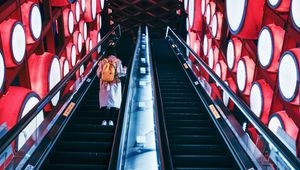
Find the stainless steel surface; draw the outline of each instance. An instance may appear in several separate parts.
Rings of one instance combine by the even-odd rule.
[[[149,43],[148,31],[146,27],[146,34],[141,34],[141,29],[139,30],[139,34],[132,65],[126,105],[125,111],[123,128],[119,153],[118,169],[144,169],[155,170],[160,168],[159,158],[155,126],[155,114],[156,108],[154,100],[154,85],[152,71],[152,66],[150,58]]]

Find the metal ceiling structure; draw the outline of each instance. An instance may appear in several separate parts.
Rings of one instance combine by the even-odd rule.
[[[180,21],[179,17],[181,17],[175,12],[179,9],[183,9],[183,4],[178,0],[133,0],[129,1],[119,0],[108,0],[108,8],[112,9],[112,11],[109,15],[110,19],[114,22],[114,25],[120,24],[124,33],[126,34],[135,35],[138,29],[139,25],[148,25],[152,36],[162,36],[165,32],[166,26],[170,26],[172,28],[179,28],[181,19]]]

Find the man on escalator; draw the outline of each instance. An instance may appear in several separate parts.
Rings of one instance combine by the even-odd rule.
[[[116,115],[118,112],[120,108],[122,96],[121,83],[120,78],[125,76],[126,74],[126,67],[123,67],[121,61],[118,57],[117,59],[116,51],[114,45],[116,44],[112,43],[111,43],[104,55],[104,59],[103,59],[99,62],[97,71],[97,75],[100,79],[99,103],[100,109],[102,114],[104,114],[104,120],[102,121],[102,125],[105,126],[107,125],[112,126],[114,125],[113,119]]]

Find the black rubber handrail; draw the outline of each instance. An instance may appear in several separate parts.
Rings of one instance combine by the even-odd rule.
[[[209,76],[213,78],[215,82],[219,84],[222,89],[229,95],[231,99],[241,111],[244,115],[254,126],[263,137],[270,143],[284,156],[291,166],[297,169],[300,167],[300,162],[298,158],[276,137],[271,130],[268,129],[251,110],[247,104],[238,97],[235,94],[216,74],[205,62],[202,58],[201,58],[188,46],[184,40],[180,37],[169,27],[168,28],[167,26],[165,39],[168,39],[168,35],[170,31],[180,43],[192,54],[197,62],[201,65],[209,75]]]
[[[118,26],[114,27],[111,31],[107,33],[95,47],[83,58],[82,58],[80,62],[76,64],[70,72],[57,84],[54,87],[47,95],[32,108],[25,116],[0,139],[0,154],[4,152],[5,150],[21,132],[39,113],[50,101],[69,81],[76,72],[87,60],[91,58],[92,54],[97,51],[100,46],[112,35],[114,35],[118,36],[118,39],[121,35],[121,28],[119,24]],[[117,33],[114,31],[118,31]]]

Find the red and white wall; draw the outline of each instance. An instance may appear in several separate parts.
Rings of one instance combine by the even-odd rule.
[[[17,3],[13,1],[2,2],[0,6],[3,11],[0,11],[0,113],[0,125],[5,124],[9,130],[41,100],[45,97],[48,93],[92,48],[94,48],[101,39],[100,31],[102,26],[101,15],[104,8],[104,0],[79,0],[71,5],[68,0],[51,0],[47,1],[37,0],[28,0]],[[41,124],[46,116],[59,102],[66,90],[57,93],[51,101],[24,130],[12,145],[14,151],[19,151],[29,138],[34,138],[35,129]],[[82,67],[75,77],[80,78],[86,68]],[[42,9],[51,13],[41,11]],[[5,10],[1,5],[6,6]]]
[[[237,1],[203,0],[184,0],[183,2],[185,11],[188,17],[186,18],[187,42],[190,46],[216,73],[231,89],[235,93],[246,102],[257,117],[276,134],[276,130],[279,126],[292,138],[297,146],[295,153],[300,158],[300,135],[298,135],[300,124],[300,92],[299,88],[300,72],[300,0],[241,0]],[[221,99],[228,108],[232,110],[235,106],[226,93],[219,88],[211,88],[222,94]],[[203,69],[198,68],[194,70],[200,78],[205,78],[208,82],[212,82]],[[252,139],[256,139],[257,132],[248,124],[248,131]],[[193,57],[189,55],[191,62],[198,66]]]

